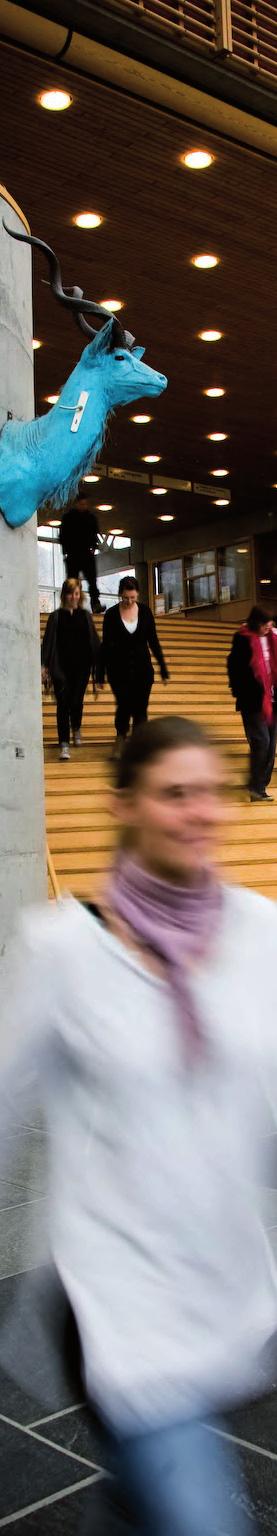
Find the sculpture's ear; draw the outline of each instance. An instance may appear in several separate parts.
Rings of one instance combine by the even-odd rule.
[[[111,317],[99,331],[92,341],[85,350],[88,361],[96,359],[106,352],[110,352],[113,345],[113,317]]]
[[[132,347],[131,351],[131,355],[139,359],[139,360],[142,359],[145,353],[145,348],[136,345]]]

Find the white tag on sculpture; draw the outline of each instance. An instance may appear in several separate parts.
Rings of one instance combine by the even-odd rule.
[[[77,432],[84,412],[87,401],[89,397],[89,392],[82,391],[79,397],[70,430],[75,433]]]

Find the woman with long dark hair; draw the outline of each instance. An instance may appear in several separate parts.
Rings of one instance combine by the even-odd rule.
[[[266,1349],[276,1328],[277,1298],[276,1271],[262,1227],[260,1185],[264,1171],[261,1135],[266,1106],[277,1098],[276,1023],[276,907],[254,892],[224,885],[218,875],[216,844],[221,821],[222,768],[215,748],[195,722],[169,717],[140,726],[126,744],[120,763],[114,803],[121,830],[120,844],[100,908],[67,900],[52,910],[25,915],[25,956],[16,1000],[9,1000],[9,1018],[20,1017],[23,1042],[2,1071],[0,1092],[1,1178],[7,1177],[7,1143],[15,1113],[24,1124],[31,1090],[44,1103],[50,1146],[50,1231],[53,1260],[77,1321],[87,1396],[110,1431],[122,1486],[142,1532],[161,1536],[253,1536],[255,1523],[224,1423],[212,1417],[266,1384]]]
[[[114,757],[119,757],[132,720],[133,730],[146,719],[149,701],[154,679],[154,672],[151,652],[157,662],[163,683],[167,681],[169,674],[158,636],[154,618],[149,606],[139,600],[139,584],[135,577],[127,575],[121,578],[119,585],[118,602],[109,609],[104,617],[102,642],[97,670],[100,687],[104,686],[106,675],[116,700],[115,724],[116,736],[113,752]]]
[[[96,665],[100,644],[90,611],[83,608],[83,595],[79,580],[67,577],[62,586],[60,608],[49,615],[42,643],[41,654],[43,683],[47,686],[50,680],[54,688],[57,705],[57,729],[60,748],[60,760],[67,761],[70,757],[70,727],[72,731],[73,742],[76,748],[81,745],[81,729],[84,698],[90,675],[95,678]]]

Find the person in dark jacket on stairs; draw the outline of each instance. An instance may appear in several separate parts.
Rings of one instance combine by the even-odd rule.
[[[92,611],[97,612],[102,611],[97,583],[95,551],[97,547],[99,529],[97,519],[94,512],[90,509],[89,504],[85,495],[80,495],[77,504],[66,509],[62,517],[60,528],[59,539],[64,555],[67,576],[71,578],[78,576],[82,573],[89,586],[90,598]]]
[[[120,755],[123,742],[128,732],[131,718],[133,722],[133,730],[143,721],[147,719],[147,710],[154,677],[154,673],[150,651],[158,663],[163,682],[167,681],[169,674],[158,638],[154,618],[148,605],[139,602],[139,588],[137,580],[132,576],[122,577],[119,586],[119,602],[106,612],[103,624],[103,637],[97,667],[97,677],[100,687],[104,686],[106,675],[116,700],[115,726],[116,732],[116,741],[113,755]]]
[[[57,726],[61,761],[70,759],[70,725],[72,730],[74,744],[77,748],[82,744],[80,734],[85,691],[91,674],[94,680],[100,644],[90,611],[83,609],[80,600],[80,585],[76,578],[65,579],[62,587],[60,608],[49,615],[42,643],[41,653],[42,669],[42,680],[45,685],[51,680],[55,693],[57,704]]]
[[[250,764],[249,787],[251,801],[266,803],[274,799],[267,792],[275,762],[277,731],[277,637],[269,617],[264,611],[255,606],[251,611],[247,620],[234,635],[231,651],[227,660],[227,667],[230,687],[236,702],[236,710],[241,713],[246,737],[250,748]]]

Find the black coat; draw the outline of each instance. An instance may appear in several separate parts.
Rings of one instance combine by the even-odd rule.
[[[244,716],[261,712],[264,693],[263,684],[255,677],[252,666],[251,644],[248,636],[237,632],[234,636],[231,651],[227,659],[227,668],[230,688],[236,701],[236,709]],[[277,690],[275,690],[274,706],[277,711]]]
[[[80,676],[89,677],[90,671],[94,679],[96,670],[97,660],[100,650],[100,641],[90,612],[85,609],[78,609],[70,620],[73,627],[78,614],[78,642],[77,638]],[[68,669],[64,663],[64,654],[59,645],[59,616],[63,610],[59,609],[49,615],[41,647],[41,663],[49,672],[53,683],[57,686],[64,684]]]
[[[94,552],[97,546],[98,530],[98,523],[95,514],[89,510],[80,511],[76,508],[69,508],[63,515],[60,527],[59,541],[62,547],[64,556],[74,557],[78,552],[79,560],[79,564],[81,565],[80,555],[86,556]]]
[[[166,679],[169,675],[157,633],[154,618],[150,609],[146,604],[141,603],[139,607],[137,628],[132,635],[128,632],[121,618],[119,604],[115,605],[106,612],[103,624],[103,636],[97,668],[97,678],[100,684],[104,683],[106,675],[115,696],[127,689],[143,689],[152,684],[154,673],[150,652],[152,652],[160,668],[162,680]]]

